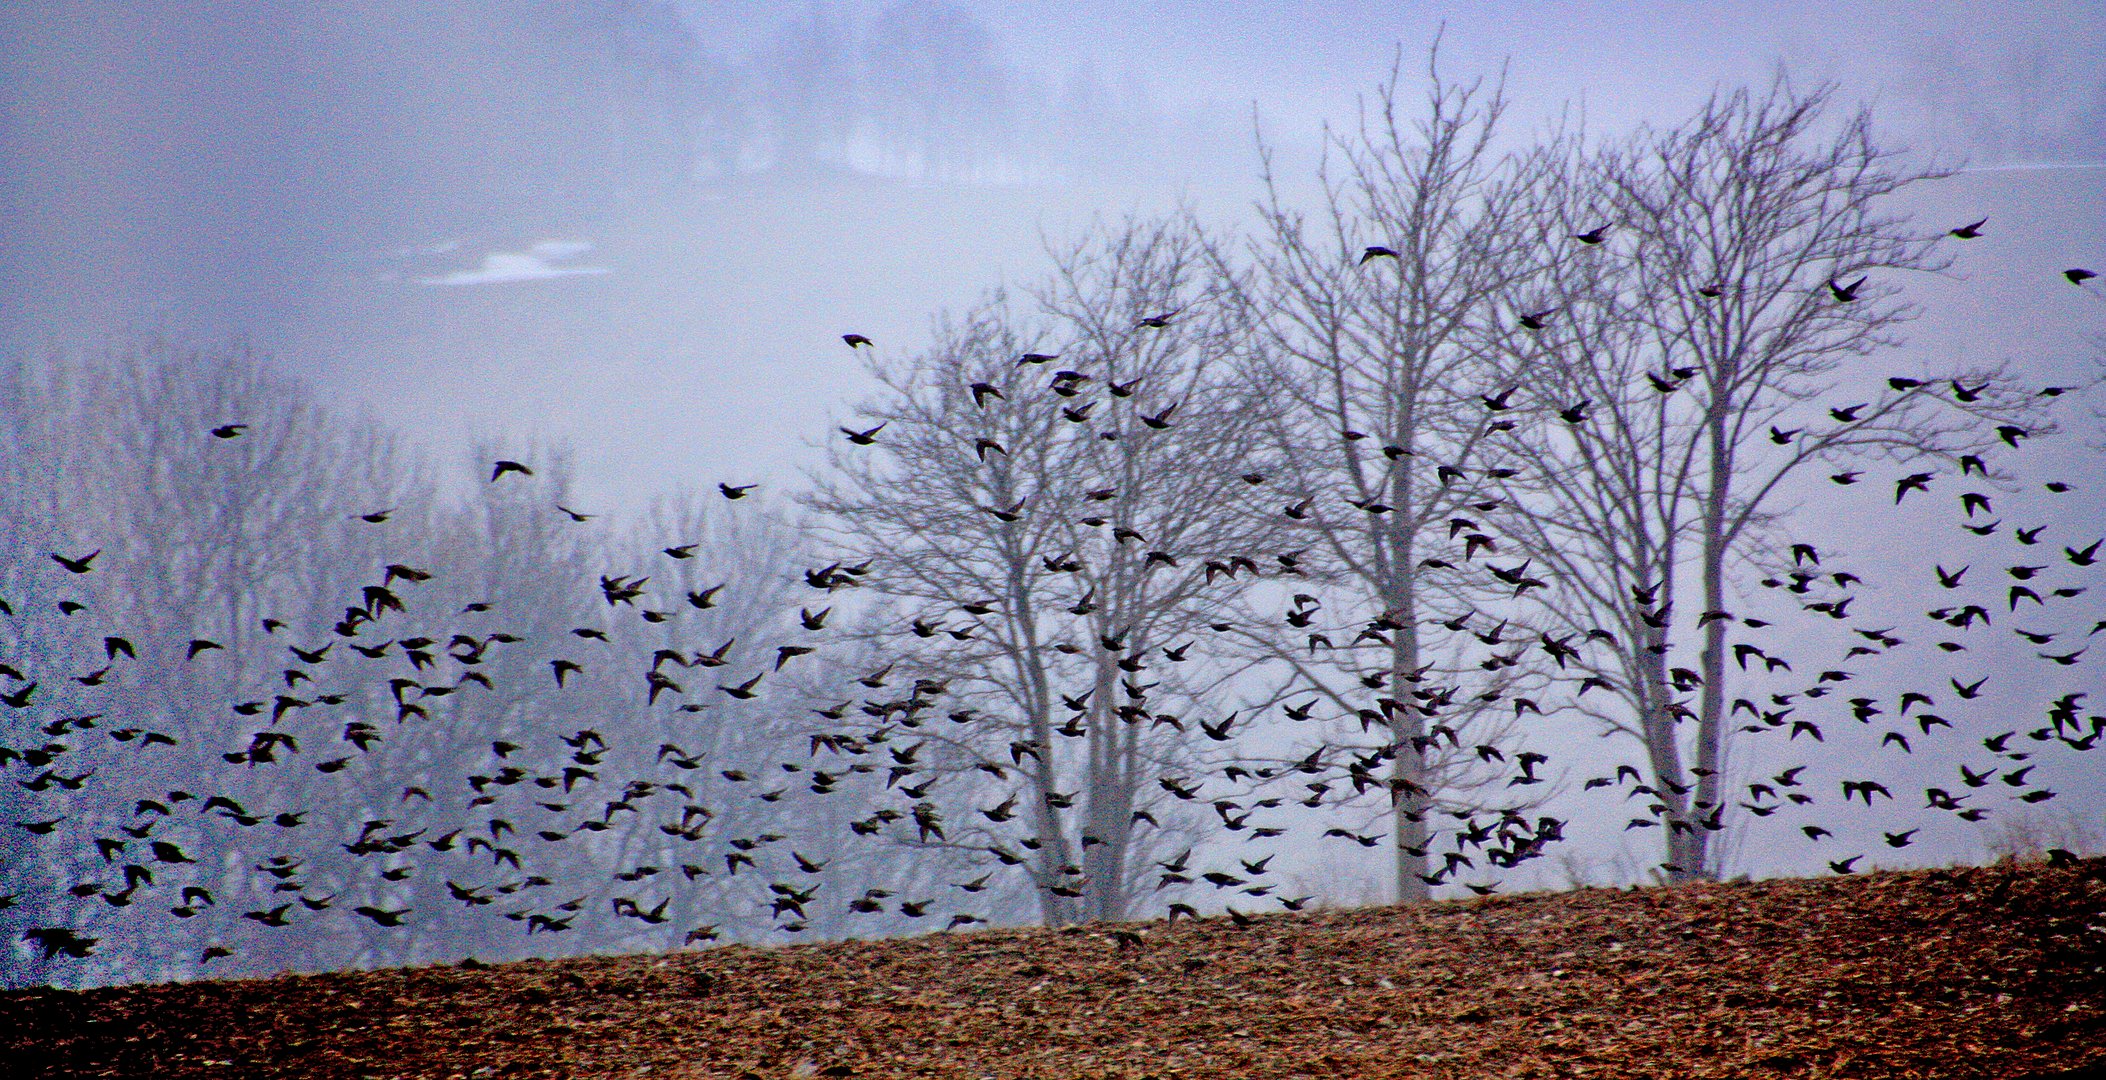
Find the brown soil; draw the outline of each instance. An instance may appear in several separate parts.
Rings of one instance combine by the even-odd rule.
[[[1240,928],[1227,919],[926,936],[914,939],[446,967],[0,995],[0,1073],[75,1077],[1002,1077],[2035,1077],[2106,1064],[2106,859],[2053,868],[2041,864],[1627,891],[1587,890],[1394,908],[1263,916]]]

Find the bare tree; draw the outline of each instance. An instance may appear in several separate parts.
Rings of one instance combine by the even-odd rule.
[[[758,62],[759,103],[767,119],[775,166],[786,171],[808,172],[823,164],[837,164],[844,155],[853,122],[856,82],[848,53],[847,34],[828,9],[815,5],[802,16],[778,25]]]
[[[893,601],[876,633],[973,709],[950,731],[925,735],[943,748],[951,768],[1025,779],[1021,811],[1000,783],[952,830],[1004,851],[1005,834],[974,819],[1028,818],[1032,874],[1046,921],[1126,917],[1135,898],[1134,869],[1161,845],[1136,825],[1157,818],[1159,777],[1191,769],[1189,709],[1201,708],[1224,673],[1199,654],[1220,600],[1239,588],[1272,526],[1244,512],[1237,492],[1256,459],[1251,416],[1222,363],[1232,324],[1211,295],[1200,238],[1186,221],[1129,221],[1056,253],[1057,276],[1034,295],[1052,331],[1030,336],[1006,298],[998,295],[959,324],[941,327],[935,352],[903,367],[878,370],[888,394],[864,413],[885,425],[874,450],[851,447],[836,456],[842,480],[824,483],[814,506],[829,515],[843,561],[870,560],[868,584]]]
[[[1531,409],[1508,443],[1527,464],[1513,480],[1507,529],[1553,572],[1544,599],[1565,630],[1607,643],[1609,659],[1587,661],[1611,680],[1629,714],[1596,708],[1590,714],[1643,745],[1667,842],[1666,868],[1674,879],[1720,874],[1713,834],[1726,826],[1728,657],[1736,564],[1778,567],[1790,481],[1815,463],[1952,461],[1995,444],[1997,423],[2040,432],[2046,424],[1999,370],[1875,378],[1843,364],[1894,346],[1913,310],[1900,300],[1902,275],[1939,271],[1938,233],[1922,234],[1887,210],[1889,196],[1936,173],[1907,167],[1875,142],[1869,115],[1831,116],[1832,87],[1799,92],[1780,77],[1766,92],[1722,92],[1682,127],[1642,133],[1621,146],[1592,154],[1565,140],[1541,151],[1566,163],[1538,171],[1538,217],[1523,228],[1539,254],[1523,296],[1552,314],[1504,334],[1500,379],[1523,389]],[[1671,662],[1695,637],[1693,666]],[[1977,384],[1949,396],[1950,378]],[[1676,603],[1693,590],[1698,608]]]
[[[105,942],[69,979],[180,977],[197,972],[205,948],[234,948],[233,959],[207,970],[248,972],[673,943],[698,923],[763,933],[755,878],[709,872],[725,846],[814,816],[713,781],[724,771],[774,769],[792,732],[775,714],[801,697],[720,705],[714,684],[661,694],[651,676],[774,658],[765,642],[783,621],[792,544],[765,519],[720,520],[722,499],[663,507],[631,538],[564,510],[567,469],[557,451],[478,451],[466,499],[442,503],[430,476],[371,423],[335,416],[246,352],[153,341],[101,358],[60,357],[19,377],[4,415],[11,483],[0,503],[1,658],[12,703],[0,712],[13,820],[52,820],[50,834],[4,865],[22,925],[8,940],[8,978],[40,976],[13,963],[22,930],[60,928]],[[530,458],[536,475],[488,482],[490,458]]]
[[[971,179],[997,165],[1008,150],[1010,79],[996,57],[994,44],[986,29],[961,8],[936,0],[904,0],[887,7],[874,18],[867,30],[862,74],[863,110],[882,148],[900,164],[932,179]]]
[[[297,773],[226,771],[223,756],[249,751],[256,734],[307,703],[294,681],[306,674],[284,642],[313,645],[332,619],[330,601],[353,597],[356,516],[388,508],[414,519],[430,501],[407,477],[399,451],[372,426],[326,416],[297,386],[268,375],[260,360],[239,347],[202,348],[155,337],[97,357],[55,356],[26,376],[16,401],[27,414],[22,497],[38,503],[47,528],[17,566],[27,588],[23,614],[47,643],[30,671],[62,694],[43,694],[45,706],[112,718],[123,737],[69,748],[67,759],[106,779],[65,800],[79,836],[136,818],[135,799],[160,799],[212,772],[229,772],[217,793],[242,801],[262,795],[298,804],[304,784]],[[212,932],[220,913],[209,911],[169,933],[137,936],[138,949],[112,959],[134,975],[182,971],[195,962],[195,942]],[[148,860],[132,853],[122,881],[73,898],[69,917],[86,926],[137,926],[143,906],[128,903]],[[161,886],[198,885],[229,893],[248,867],[201,860],[159,869]],[[198,846],[216,825],[204,820],[163,829],[165,840]],[[82,573],[59,572],[49,555],[95,549],[96,557]],[[93,877],[82,866],[114,867],[114,850],[64,869],[61,877]]]
[[[1486,352],[1489,329],[1527,266],[1516,160],[1496,148],[1506,103],[1502,84],[1446,80],[1430,54],[1423,101],[1411,101],[1399,66],[1379,88],[1354,129],[1328,133],[1314,213],[1294,205],[1264,152],[1267,198],[1258,208],[1264,230],[1248,244],[1249,286],[1235,295],[1260,330],[1241,354],[1244,379],[1264,397],[1269,448],[1279,461],[1280,523],[1296,532],[1312,593],[1329,599],[1322,624],[1312,624],[1316,596],[1291,619],[1309,633],[1252,632],[1251,642],[1292,673],[1288,686],[1305,687],[1368,728],[1370,719],[1388,737],[1375,762],[1387,757],[1396,896],[1405,903],[1429,897],[1427,813],[1437,805],[1463,806],[1487,781],[1459,733],[1484,746],[1506,740],[1519,713],[1489,706],[1516,682],[1495,664],[1494,688],[1456,708],[1451,680],[1473,660],[1461,629],[1479,605],[1515,584],[1487,578],[1472,558],[1500,549],[1474,505],[1489,498],[1482,473],[1499,465],[1495,439],[1504,403],[1487,407],[1496,371]],[[1232,256],[1216,251],[1225,281],[1234,281]],[[1503,639],[1487,622],[1476,629],[1494,646]],[[1446,622],[1453,648],[1433,645]],[[1369,687],[1388,690],[1368,709]]]

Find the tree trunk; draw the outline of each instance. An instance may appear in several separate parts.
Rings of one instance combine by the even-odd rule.
[[[1726,620],[1715,618],[1705,621],[1701,661],[1702,684],[1699,714],[1696,792],[1697,827],[1691,835],[1690,854],[1694,861],[1686,865],[1693,876],[1716,880],[1722,869],[1715,864],[1716,853],[1709,841],[1714,831],[1712,825],[1721,821],[1726,718],[1725,685]],[[1710,474],[1705,513],[1701,571],[1705,613],[1725,611],[1725,562],[1730,546],[1725,521],[1732,478],[1731,450],[1723,413],[1715,408],[1708,422],[1710,441]]]

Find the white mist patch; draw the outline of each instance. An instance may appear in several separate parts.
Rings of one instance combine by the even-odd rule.
[[[611,272],[605,267],[579,266],[559,266],[553,264],[581,257],[594,249],[590,242],[548,240],[535,243],[523,252],[492,252],[485,254],[479,267],[471,270],[462,270],[438,276],[418,279],[420,284],[446,286],[485,285],[545,280],[562,277],[603,275]]]
[[[2014,162],[2005,164],[1965,167],[1953,170],[1959,174],[2061,171],[2081,171],[2106,169],[2106,162]]]
[[[530,254],[541,259],[561,261],[578,257],[590,252],[595,248],[593,243],[585,241],[544,240],[533,244],[528,250]]]

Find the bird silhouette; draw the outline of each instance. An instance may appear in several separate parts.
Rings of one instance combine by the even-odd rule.
[[[1848,285],[1839,284],[1838,280],[1833,278],[1828,280],[1827,286],[1830,295],[1837,303],[1850,303],[1858,299],[1857,293],[1867,281],[1866,277],[1862,276]]]
[[[367,919],[382,927],[397,927],[403,925],[403,920],[410,913],[408,908],[390,910],[371,906],[362,905],[353,908],[353,912]]]
[[[68,572],[77,575],[83,575],[90,572],[92,568],[92,562],[102,553],[100,548],[83,556],[72,558],[55,553],[51,553],[49,557]]]

